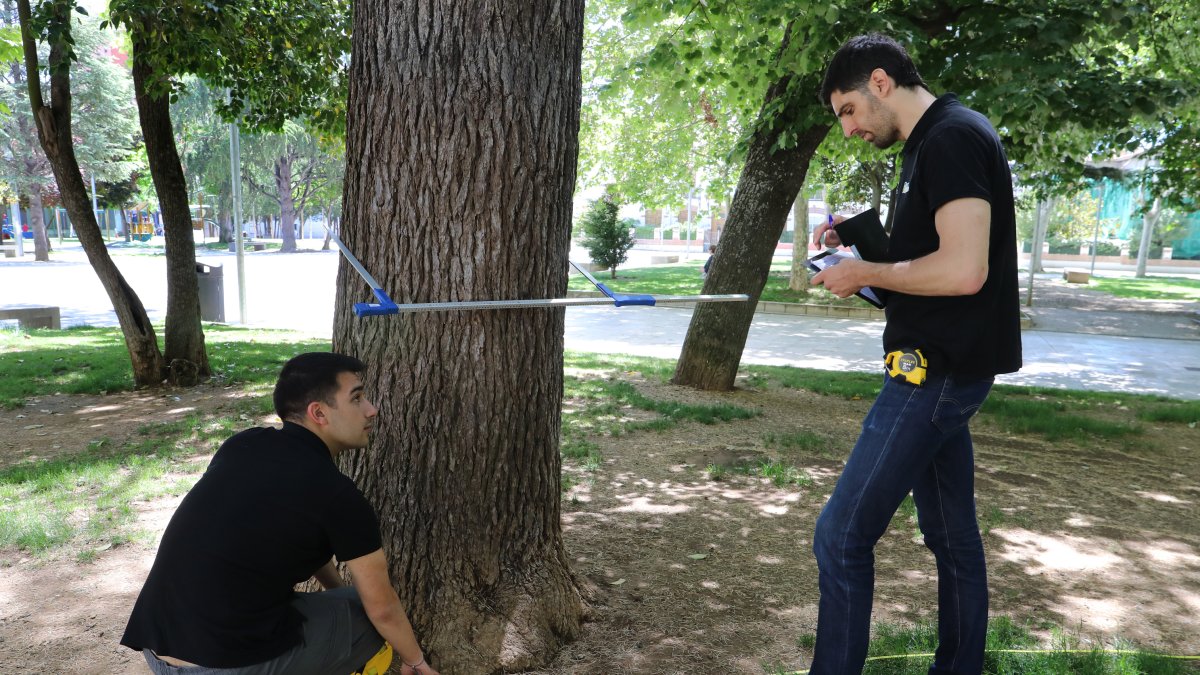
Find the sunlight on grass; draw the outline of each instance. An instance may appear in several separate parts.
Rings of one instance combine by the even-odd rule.
[[[839,372],[783,366],[763,366],[754,365],[743,368],[753,380],[755,386],[778,386],[790,389],[803,389],[820,394],[835,396],[851,400],[872,400],[879,392],[882,385],[882,378],[880,374],[849,372]]]
[[[1098,290],[1120,297],[1140,299],[1190,301],[1200,301],[1200,280],[1183,277],[1150,276],[1145,278],[1115,277],[1092,277],[1089,286]]]
[[[1135,422],[1116,422],[1076,413],[1066,401],[1002,395],[988,398],[979,414],[989,416],[1003,429],[1011,433],[1028,434],[1038,434],[1051,441],[1066,440],[1085,441],[1096,437],[1114,439],[1138,434],[1141,430]]]
[[[596,279],[615,292],[660,295],[694,295],[701,294],[704,280],[700,275],[704,257],[675,264],[633,268],[619,268],[617,278],[612,280],[607,273],[596,275]],[[788,288],[790,263],[774,263],[771,268],[766,284],[760,297],[761,301],[792,302],[837,306],[870,307],[866,302],[856,297],[839,298],[820,287],[813,287],[803,292],[793,291]],[[581,275],[571,275],[567,289],[579,291],[597,291],[595,287]]]
[[[1007,617],[993,617],[989,622],[983,672],[998,675],[1135,675],[1142,673],[1157,675],[1175,675],[1192,672],[1187,662],[1156,653],[1138,650],[1136,646],[1126,641],[1119,641],[1107,647],[1096,647],[1062,630],[1055,630],[1050,644],[1043,646],[1027,627],[1020,626]],[[932,653],[937,648],[937,629],[935,624],[922,622],[912,626],[877,624],[870,646],[864,675],[925,675],[933,662]]]
[[[237,410],[215,414],[196,414],[176,422],[146,425],[124,447],[116,448],[105,438],[90,443],[88,449],[74,456],[47,461],[28,462],[0,470],[0,549],[14,547],[23,552],[38,553],[74,542],[114,544],[136,538],[134,503],[187,493],[208,464],[185,459],[210,455],[236,430],[245,425],[245,410],[257,407],[257,402],[245,401]]]
[[[119,328],[76,327],[60,330],[0,331],[0,369],[5,375],[0,381],[0,406],[11,409],[22,406],[30,398],[58,393],[69,394],[96,394],[132,390],[134,386],[129,357]],[[206,324],[204,331],[211,369],[215,380],[228,383],[273,384],[280,368],[287,359],[302,351],[329,351],[328,340],[315,340],[287,331],[254,330]],[[161,341],[163,332],[160,326],[158,332]]]

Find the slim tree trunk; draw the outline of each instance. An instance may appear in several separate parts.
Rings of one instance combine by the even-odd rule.
[[[788,289],[799,292],[807,292],[809,288],[809,273],[807,265],[808,217],[808,193],[803,187],[794,202],[792,209],[794,226],[792,255]]]
[[[1153,232],[1161,212],[1161,198],[1155,197],[1151,210],[1143,215],[1143,226],[1140,240],[1139,251],[1135,268],[1135,277],[1143,279],[1146,275],[1146,268],[1153,239]]]
[[[812,156],[829,131],[830,124],[816,123],[800,130],[794,147],[772,151],[780,131],[791,127],[785,118],[769,129],[761,129],[752,137],[720,243],[720,251],[704,283],[703,294],[746,293],[752,298],[747,303],[699,303],[694,311],[673,379],[674,383],[707,390],[731,390],[733,386],[758,299],[765,285],[775,247],[785,226],[788,213],[804,181]],[[773,84],[766,97],[767,104],[787,91],[791,77],[785,77]]]
[[[324,251],[330,250],[331,240],[331,235],[335,226],[333,222],[333,209],[327,206],[324,210],[325,233],[321,250]]]
[[[296,239],[294,225],[296,218],[295,204],[292,193],[292,157],[286,154],[278,158],[274,166],[274,176],[281,213],[282,227],[281,225],[282,239],[281,252],[291,252],[296,250]]]
[[[138,35],[133,42],[133,76],[135,95],[149,166],[162,213],[167,263],[167,311],[165,323],[165,354],[167,379],[177,386],[192,386],[210,375],[201,320],[194,240],[186,180],[175,143],[167,94],[153,92],[156,76],[139,55],[144,49],[143,39]]]
[[[344,261],[339,270],[333,349],[358,356],[368,363],[367,384],[382,412],[369,450],[350,455],[342,464],[378,509],[392,577],[434,665],[447,675],[535,669],[548,661],[559,645],[578,634],[583,607],[562,543],[559,494],[564,312],[558,309],[460,311],[358,319],[350,305],[370,298],[366,285]],[[476,0],[431,5],[417,0],[358,0],[354,6],[354,46],[351,64],[342,237],[397,302],[561,297],[565,290],[578,139],[583,0],[493,3]]]
[[[28,193],[29,209],[29,220],[34,236],[35,260],[44,262],[49,261],[48,253],[50,249],[50,245],[44,217],[43,203],[40,190],[34,188]]]
[[[65,206],[75,226],[80,242],[114,307],[130,356],[135,384],[142,386],[158,385],[163,379],[163,360],[154,329],[139,298],[112,261],[96,221],[74,151],[71,126],[70,66],[61,42],[51,44],[49,62],[51,73],[51,102],[47,108],[42,97],[39,77],[27,77],[28,92],[40,143],[48,157]],[[41,72],[32,30],[29,0],[17,0],[21,26],[23,50],[28,74]],[[69,26],[71,11],[70,3],[52,5],[57,14],[51,19],[63,26]]]
[[[1050,219],[1053,213],[1056,203],[1056,199],[1046,199],[1039,202],[1036,211],[1036,219],[1033,234],[1031,238],[1030,265],[1030,273],[1043,272],[1042,253]]]
[[[721,238],[720,249],[702,288],[705,294],[745,293],[751,297],[747,303],[699,303],[694,311],[672,382],[706,390],[732,390],[757,303],[767,279],[774,251],[786,223],[787,215],[804,182],[813,155],[829,131],[830,124],[815,119],[825,119],[828,111],[813,112],[820,109],[813,96],[800,96],[795,92],[819,90],[819,76],[811,73],[803,77],[787,75],[772,83],[764,98],[763,114],[782,99],[784,104],[770,125],[759,125],[748,145],[746,158]],[[794,138],[787,149],[774,149],[784,131]],[[793,28],[788,25],[779,53],[786,53]]]

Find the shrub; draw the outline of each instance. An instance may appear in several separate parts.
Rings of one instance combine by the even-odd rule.
[[[617,219],[618,207],[608,195],[592,202],[581,220],[582,236],[581,244],[588,252],[592,261],[610,270],[612,279],[616,277],[616,267],[626,261],[628,251],[636,244],[627,225]]]

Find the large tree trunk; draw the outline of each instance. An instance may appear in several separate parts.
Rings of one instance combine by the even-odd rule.
[[[282,227],[281,226],[282,240],[281,252],[292,252],[297,249],[294,225],[296,218],[295,204],[292,193],[292,158],[290,154],[285,154],[276,160],[273,171],[281,213]]]
[[[155,331],[139,298],[112,261],[98,226],[74,151],[71,127],[70,65],[60,41],[51,45],[49,60],[51,75],[51,102],[48,108],[43,101],[39,77],[27,77],[28,92],[40,142],[49,160],[66,209],[73,223],[79,240],[113,305],[130,355],[135,383],[141,387],[161,384],[163,372],[163,358],[158,345]],[[29,0],[17,0],[22,32],[23,50],[28,74],[40,72],[36,48],[32,32]],[[69,25],[71,9],[69,3],[52,5],[60,15],[54,18],[62,24]]]
[[[40,190],[35,187],[28,192],[29,210],[29,218],[31,229],[34,234],[35,260],[44,262],[49,261],[48,253],[50,249],[50,245],[44,217],[44,208]]]
[[[201,319],[194,239],[186,180],[176,146],[170,116],[169,97],[165,94],[152,92],[156,78],[150,67],[138,57],[144,48],[142,35],[134,39],[133,78],[137,105],[149,166],[162,213],[167,263],[167,311],[165,323],[165,357],[167,378],[172,384],[191,387],[210,374]]]
[[[789,125],[777,122],[773,130],[760,129],[751,139],[745,164],[736,189],[717,255],[703,286],[704,294],[746,293],[752,297],[747,303],[699,303],[694,311],[673,380],[677,384],[708,390],[731,390],[733,386],[758,299],[766,282],[774,250],[785,226],[788,213],[803,183],[812,157],[831,126],[827,124],[812,124],[798,133],[796,145],[790,149],[771,151],[779,132]],[[767,97],[767,103],[786,91],[789,79],[785,77],[773,85]]]
[[[560,454],[564,315],[561,309],[462,311],[357,319],[350,306],[370,296],[363,282],[344,260],[339,269],[333,348],[368,362],[367,387],[378,400],[381,420],[369,449],[342,462],[378,510],[392,577],[431,660],[446,675],[528,670],[543,664],[579,630],[583,605],[563,547],[560,517]],[[565,292],[579,120],[583,0],[492,3],[477,0],[435,5],[413,0],[359,0],[355,4],[342,236],[397,302],[561,297]]]

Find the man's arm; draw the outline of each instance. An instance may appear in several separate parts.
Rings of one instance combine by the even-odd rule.
[[[342,587],[346,585],[338,572],[333,558],[314,573],[313,577],[318,581],[325,590]]]
[[[846,260],[821,272],[812,279],[813,283],[821,284],[840,297],[846,297],[867,286],[883,288],[912,295],[935,296],[972,295],[980,290],[987,279],[991,207],[986,200],[975,198],[963,198],[946,203],[935,213],[935,225],[940,241],[938,250],[920,258],[897,263],[874,263],[856,260]]]
[[[437,675],[436,671],[424,661],[424,656],[415,636],[405,610],[391,584],[383,551],[379,549],[374,552],[346,562],[353,578],[353,582],[370,620],[381,636],[391,644],[397,655],[406,666],[401,672],[406,674]],[[413,665],[419,665],[414,670]]]

